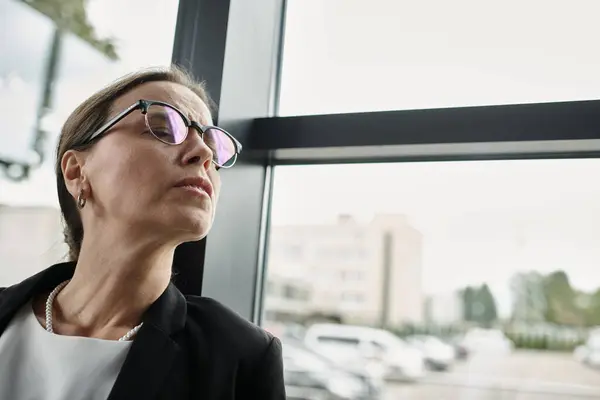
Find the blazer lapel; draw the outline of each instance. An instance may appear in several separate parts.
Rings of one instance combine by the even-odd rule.
[[[165,291],[149,309],[145,314],[143,320],[144,324],[136,336],[111,392],[107,400],[152,399],[157,396],[171,370],[175,359],[181,349],[170,336],[184,327],[187,310],[186,300],[172,282]]]
[[[54,265],[23,281],[7,288],[0,293],[0,334],[2,334],[12,319],[16,312],[37,294],[46,291],[50,290],[60,283],[72,277],[76,263],[71,262],[67,262]]]
[[[155,398],[159,392],[173,364],[178,348],[175,342],[154,326],[144,326],[136,337],[110,394],[107,400],[151,399]]]

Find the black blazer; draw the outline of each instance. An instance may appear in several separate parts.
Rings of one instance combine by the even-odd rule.
[[[282,353],[280,341],[214,300],[196,296],[185,296],[171,283],[165,291],[146,312],[143,317],[144,324],[138,333],[108,399],[113,400],[147,399],[244,400],[265,400],[286,399],[283,378]],[[51,290],[61,282],[72,277],[75,263],[61,263],[53,266],[16,285],[0,290],[0,335],[2,334],[15,313],[37,293]]]

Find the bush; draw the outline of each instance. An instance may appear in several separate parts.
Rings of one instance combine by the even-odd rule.
[[[578,346],[585,342],[585,333],[576,331],[571,332],[571,336],[565,336],[564,332],[551,330],[533,333],[531,329],[513,330],[508,326],[498,327],[503,331],[507,338],[513,342],[516,349],[546,350],[551,351],[572,352]],[[395,329],[389,329],[394,333],[400,337],[404,337],[416,334],[423,334],[436,336],[446,338],[454,336],[458,334],[464,333],[468,330],[468,326],[440,326],[428,325],[420,326],[407,324]]]
[[[574,340],[570,339],[564,339],[547,334],[527,334],[523,333],[505,332],[506,336],[513,342],[516,348],[521,349],[544,350],[572,352],[577,346],[581,345],[584,341],[583,339]]]

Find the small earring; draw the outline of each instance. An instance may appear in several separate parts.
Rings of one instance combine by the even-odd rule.
[[[77,199],[77,205],[79,209],[83,209],[85,207],[87,199],[84,197],[84,193],[83,189],[81,189]]]

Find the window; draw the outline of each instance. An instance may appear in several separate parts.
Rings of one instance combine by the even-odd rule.
[[[363,280],[365,275],[366,274],[362,271],[356,270],[346,270],[341,272],[340,274],[343,281],[354,282],[358,281],[359,282]]]
[[[350,338],[327,336],[318,336],[318,342],[322,344],[353,347],[358,347],[359,343],[360,343],[358,339]]]
[[[379,349],[380,350],[385,350],[385,347],[383,345],[376,341],[370,341],[369,344],[375,348]]]
[[[283,288],[283,297],[288,299],[295,300],[307,300],[308,298],[308,292],[302,288],[292,285],[284,285]]]
[[[286,298],[291,299],[295,298],[295,288],[292,286],[288,285],[284,285],[283,288],[283,297]]]
[[[276,295],[276,285],[274,282],[270,281],[268,281],[266,285],[266,293],[268,296],[272,296]]]
[[[341,298],[342,302],[349,303],[362,303],[364,300],[364,295],[361,293],[349,292],[346,292],[342,293]]]
[[[303,246],[299,245],[290,245],[287,249],[286,254],[290,259],[301,260],[303,256],[304,252]]]
[[[54,0],[9,0],[0,2],[0,75],[0,115],[4,127],[0,133],[0,254],[4,264],[12,267],[0,269],[0,287],[13,284],[64,258],[67,252],[62,239],[62,229],[56,196],[53,153],[61,126],[71,111],[85,98],[104,85],[126,73],[142,67],[170,64],[178,5],[178,0],[153,0],[145,2],[142,8],[136,1],[98,0],[80,2],[84,7],[67,16],[58,13],[62,8]],[[62,17],[66,32],[58,31],[55,21]],[[142,39],[139,32],[145,32]]]
[[[340,324],[380,328],[406,340],[406,346],[385,354],[391,366],[403,359],[396,369],[382,367],[385,374],[405,374],[417,384],[408,386],[388,381],[385,386],[390,398],[493,398],[507,391],[529,398],[558,399],[600,395],[599,373],[592,367],[599,362],[593,327],[600,326],[600,268],[600,186],[585,178],[600,175],[600,159],[524,160],[281,166],[275,168],[271,224],[285,226],[287,235],[294,236],[293,229],[303,232],[303,242],[307,248],[321,248],[334,242],[335,248],[354,247],[358,230],[370,254],[368,258],[352,260],[321,262],[308,259],[292,268],[298,278],[304,277],[311,290],[311,300],[292,311],[303,317],[295,318],[308,330],[316,321],[305,315],[337,315]],[[329,355],[341,365],[350,365],[350,353],[340,347]],[[309,183],[318,196],[299,196],[300,183]],[[353,224],[338,225],[339,214],[352,215]],[[356,190],[356,182],[372,182],[366,190]],[[278,229],[271,229],[271,243],[278,243]],[[338,338],[324,337],[324,341],[338,342]],[[280,264],[278,273],[283,273],[286,264]],[[350,286],[350,278],[361,278]]]
[[[507,104],[596,99],[600,96],[600,55],[588,49],[595,47],[600,30],[594,18],[600,10],[600,5],[592,0],[584,0],[574,3],[539,0],[522,1],[508,0],[493,4],[469,0],[433,0],[417,2],[408,0],[289,0],[287,9],[280,107],[280,115],[298,115]]]

